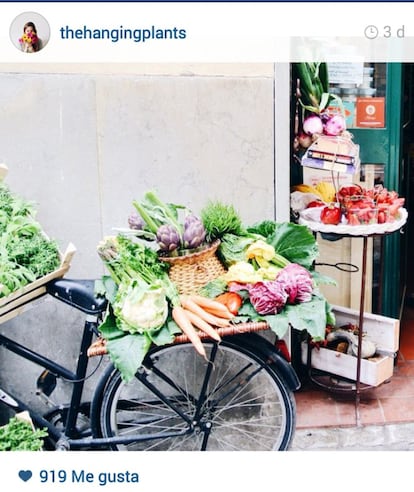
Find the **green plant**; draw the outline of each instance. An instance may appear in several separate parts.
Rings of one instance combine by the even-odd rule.
[[[46,429],[33,429],[30,423],[13,416],[5,426],[0,427],[0,451],[38,451],[42,449],[43,445],[43,438],[48,435]]]

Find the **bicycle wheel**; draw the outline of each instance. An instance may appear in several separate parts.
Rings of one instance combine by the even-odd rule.
[[[292,393],[278,373],[259,356],[246,348],[224,340],[218,345],[212,342],[204,342],[208,361],[198,355],[191,344],[180,344],[157,348],[149,353],[133,381],[127,384],[122,381],[120,373],[114,369],[109,375],[103,393],[100,414],[101,431],[104,437],[116,436],[131,439],[130,443],[113,446],[119,450],[216,450],[284,450],[288,448],[293,435],[295,424],[295,402]]]

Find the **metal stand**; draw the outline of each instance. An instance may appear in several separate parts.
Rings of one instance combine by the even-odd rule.
[[[365,295],[366,273],[367,254],[368,236],[363,236],[363,252],[362,259],[361,282],[360,303],[359,318],[358,341],[357,367],[356,376],[356,390],[355,405],[356,425],[361,426],[360,414],[359,410],[360,398],[360,391],[361,385],[360,381],[361,369],[361,364],[362,356],[361,351],[363,331],[364,313]]]
[[[362,238],[363,242],[361,274],[360,298],[358,328],[358,348],[356,370],[356,378],[354,383],[350,383],[343,382],[343,384],[334,383],[325,377],[315,376],[310,379],[316,384],[326,390],[336,392],[343,394],[348,393],[355,393],[355,412],[356,426],[361,427],[360,406],[361,392],[373,388],[372,386],[361,383],[362,346],[364,326],[364,316],[365,294],[366,285],[367,263],[368,239],[378,234],[369,234],[361,236],[352,236]],[[308,353],[308,368],[311,368],[311,350]],[[385,236],[381,233],[381,237]]]
[[[368,240],[370,236],[366,235],[367,236],[358,236],[363,238],[363,245],[361,271],[360,302],[359,308],[358,331],[358,348],[356,370],[356,380],[352,383],[334,384],[329,378],[318,376],[311,376],[311,380],[316,384],[326,390],[344,394],[355,393],[355,412],[356,426],[361,426],[361,421],[359,408],[360,404],[361,392],[372,387],[361,383],[361,371],[362,353],[361,349],[363,333],[364,317],[365,291],[366,287],[367,260]],[[311,349],[308,352],[308,368],[311,368]]]

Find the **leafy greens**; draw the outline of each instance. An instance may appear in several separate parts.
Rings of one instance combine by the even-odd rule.
[[[57,242],[46,237],[43,232],[40,224],[35,219],[35,210],[33,204],[13,194],[3,182],[0,186],[0,298],[8,295],[35,280],[50,273],[60,265],[60,254]]]

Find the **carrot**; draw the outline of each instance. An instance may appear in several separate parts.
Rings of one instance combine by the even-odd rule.
[[[181,296],[180,299],[182,307],[194,313],[208,323],[213,326],[226,327],[230,325],[230,320],[222,318],[207,312],[200,306],[196,303],[188,296]]]
[[[215,340],[219,342],[221,341],[221,338],[218,334],[216,330],[208,323],[197,315],[191,311],[185,309],[186,314],[192,324],[204,332],[209,336]]]
[[[190,298],[192,300],[201,307],[205,310],[219,317],[227,319],[232,319],[234,316],[225,304],[210,298],[198,295],[191,295]]]
[[[185,335],[187,335],[189,339],[194,346],[198,353],[205,358],[207,358],[204,346],[201,341],[194,327],[190,321],[184,309],[180,306],[175,306],[172,310],[172,316],[174,320]]]

